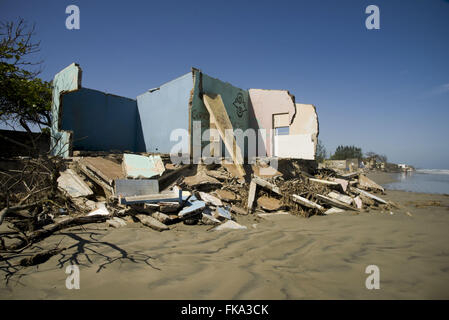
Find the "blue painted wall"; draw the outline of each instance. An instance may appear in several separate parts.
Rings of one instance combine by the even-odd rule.
[[[127,150],[135,152],[145,151],[137,108],[136,100],[109,94],[100,91],[84,88],[82,88],[76,91],[63,94],[61,104],[62,110],[61,129],[73,131],[73,150],[85,150],[100,151],[119,150],[123,151]]]
[[[137,97],[137,103],[140,120],[142,127],[143,137],[146,147],[146,152],[153,152],[170,153],[173,146],[179,143],[179,141],[170,141],[170,136],[173,130],[179,129],[183,129],[188,133],[189,123],[189,103],[190,95],[193,85],[192,73],[190,72],[178,78],[162,85],[156,90],[151,92],[147,92]],[[186,141],[185,149],[188,153],[188,141]]]

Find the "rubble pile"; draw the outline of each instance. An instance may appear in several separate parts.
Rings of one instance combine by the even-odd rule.
[[[0,203],[3,207],[0,216],[0,250],[8,252],[20,250],[51,235],[55,232],[72,226],[90,223],[103,223],[112,228],[119,228],[131,223],[138,223],[157,231],[170,230],[173,225],[180,223],[188,225],[211,225],[210,230],[241,229],[247,228],[238,223],[241,216],[251,214],[260,215],[284,212],[308,217],[312,215],[325,215],[345,211],[357,212],[373,209],[388,210],[396,205],[383,199],[373,193],[382,194],[384,189],[361,173],[356,172],[344,174],[328,169],[313,169],[301,167],[293,160],[282,159],[281,167],[269,176],[263,176],[260,168],[267,168],[267,162],[260,161],[246,168],[246,176],[243,180],[232,164],[194,165],[172,164],[169,157],[165,155],[137,154],[78,154],[70,159],[52,158],[27,159],[19,169],[2,170],[2,186]]]

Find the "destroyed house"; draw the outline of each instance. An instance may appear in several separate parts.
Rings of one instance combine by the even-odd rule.
[[[246,143],[241,151],[238,147],[229,152],[247,158],[249,148],[254,148],[258,156],[273,156],[287,158],[314,160],[318,135],[318,119],[314,105],[295,104],[295,97],[285,90],[241,89],[221,80],[213,78],[194,68],[188,73],[140,95],[135,99],[118,96],[87,88],[81,86],[82,71],[78,64],[73,63],[54,76],[53,84],[51,152],[66,157],[71,156],[73,150],[104,151],[116,150],[121,151],[159,153],[180,153],[193,157],[196,150],[206,150],[209,145],[211,154],[225,155],[224,150],[233,148],[224,141],[224,131],[230,128],[231,132],[239,131],[247,134]],[[250,135],[248,129],[256,129],[255,140],[249,140]],[[216,137],[208,131],[215,128],[221,135]],[[187,134],[187,139],[179,139],[183,134]],[[235,138],[232,143],[237,145]]]

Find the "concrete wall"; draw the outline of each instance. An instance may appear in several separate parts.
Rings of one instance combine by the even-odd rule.
[[[136,100],[109,94],[100,91],[84,88],[76,91],[65,93],[61,95],[61,129],[74,132],[72,142],[74,150],[82,150],[101,151],[118,150],[123,151],[127,150],[135,152],[140,151],[145,151],[139,144],[139,139],[142,135],[141,131],[139,132],[137,105]]]
[[[295,144],[296,150],[297,148],[296,157],[303,159],[311,160],[315,159],[317,143],[318,143],[319,124],[315,106],[308,104],[302,104],[296,103],[296,114],[290,126],[290,135],[297,137]]]
[[[249,94],[253,116],[251,118],[250,122],[252,127],[256,129],[267,129],[267,136],[263,137],[259,136],[259,139],[264,139],[265,150],[260,150],[261,145],[259,142],[259,147],[258,154],[261,156],[265,154],[272,157],[273,153],[272,143],[274,139],[274,133],[272,133],[273,125],[273,115],[288,113],[289,123],[291,123],[296,112],[296,110],[294,102],[288,91],[284,90],[274,90],[250,89]]]
[[[74,63],[65,68],[55,75],[53,80],[52,101],[51,112],[52,116],[51,135],[51,150],[53,155],[59,155],[67,158],[70,155],[71,139],[70,133],[61,131],[60,97],[61,93],[77,90],[81,87],[81,83],[82,71],[78,64]]]
[[[248,107],[249,96],[248,91],[239,88],[215,78],[209,76],[194,69],[194,90],[191,98],[190,115],[191,122],[190,125],[190,134],[193,130],[193,121],[201,121],[201,134],[203,135],[205,130],[209,129],[210,123],[209,114],[202,100],[201,93],[220,94],[231,122],[234,130],[239,129],[246,131],[249,127],[249,105]],[[206,141],[202,140],[202,149],[210,143],[206,135]],[[247,156],[247,148],[245,147],[244,155]],[[191,141],[191,146],[192,148],[193,141]],[[191,140],[193,137],[191,134]]]
[[[193,87],[193,74],[190,72],[180,77],[164,84],[157,88],[138,96],[137,101],[138,110],[147,152],[155,152],[170,153],[174,145],[180,143],[176,141],[170,141],[170,136],[173,131],[177,129],[184,129],[188,132],[189,124],[189,102],[191,91]],[[188,139],[182,147],[187,152],[189,151]]]

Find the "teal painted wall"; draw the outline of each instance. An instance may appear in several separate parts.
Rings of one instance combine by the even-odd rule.
[[[50,148],[52,155],[59,155],[63,157],[68,157],[70,152],[71,137],[70,133],[61,131],[60,106],[60,100],[61,92],[65,92],[77,90],[81,87],[81,83],[82,69],[75,63],[73,63],[55,75],[53,82],[52,99],[51,114],[52,118]]]
[[[201,130],[203,135],[205,130],[209,129],[209,123],[210,121],[209,114],[200,96],[201,86],[202,88],[202,92],[207,93],[220,94],[234,129],[241,129],[245,132],[249,127],[249,95],[248,91],[234,86],[229,83],[218,80],[196,70],[194,72],[194,90],[191,108],[191,116],[190,131],[192,134],[193,130],[192,125],[194,121],[201,121]],[[202,149],[208,145],[209,145],[209,141],[202,141]],[[246,157],[247,155],[247,149],[245,146],[244,151]]]

